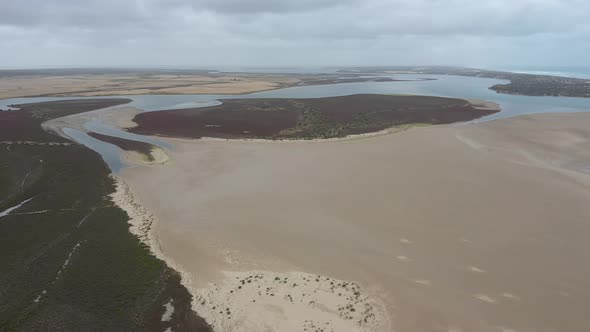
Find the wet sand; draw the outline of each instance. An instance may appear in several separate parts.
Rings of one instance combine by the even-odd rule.
[[[587,238],[590,230],[590,176],[581,172],[590,160],[590,113],[534,115],[477,124],[432,126],[362,139],[322,142],[280,142],[162,139],[175,145],[169,164],[125,169],[121,175],[138,201],[159,220],[151,228],[155,245],[174,267],[184,272],[184,281],[194,294],[193,308],[220,331],[270,330],[279,331],[353,330],[368,331],[588,331],[587,304],[590,299],[590,269]],[[365,324],[362,318],[363,307],[373,314]],[[315,296],[312,303],[302,301],[303,296]]]

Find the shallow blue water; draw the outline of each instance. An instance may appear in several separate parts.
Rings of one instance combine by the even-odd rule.
[[[121,149],[114,145],[101,141],[90,136],[85,133],[75,129],[69,128],[64,128],[63,130],[66,135],[78,143],[83,145],[99,153],[110,168],[112,172],[117,173],[121,170],[126,167],[122,159],[122,153]]]
[[[537,97],[499,94],[488,88],[493,85],[507,82],[502,80],[454,76],[422,75],[397,75],[398,78],[438,78],[433,81],[374,82],[349,83],[315,86],[302,86],[261,92],[244,95],[174,95],[160,96],[154,95],[132,96],[133,102],[129,105],[148,111],[155,111],[163,109],[194,107],[200,105],[207,106],[219,99],[248,98],[313,98],[339,96],[362,93],[380,93],[415,94],[450,97],[487,100],[499,103],[503,111],[492,116],[485,118],[487,120],[524,114],[548,112],[565,112],[590,111],[590,98]]]
[[[131,140],[140,141],[148,143],[167,149],[173,149],[173,146],[156,138],[148,136],[140,135],[132,133],[116,128],[110,126],[97,120],[91,120],[85,123],[84,127],[90,131],[106,135],[118,137]]]
[[[155,95],[121,96],[119,97],[132,99],[132,103],[121,106],[110,107],[109,109],[131,106],[148,112],[161,110],[211,106],[219,103],[218,99],[251,98],[309,98],[328,97],[364,93],[399,94],[412,94],[486,100],[498,103],[503,111],[482,119],[482,121],[525,114],[551,112],[581,112],[590,111],[590,98],[546,97],[537,97],[499,94],[489,89],[492,85],[507,82],[502,80],[442,75],[394,75],[393,78],[406,79],[436,78],[438,80],[419,81],[344,83],[340,84],[313,86],[301,86],[242,95]],[[100,153],[113,171],[117,172],[125,166],[121,161],[119,148],[112,145],[95,139],[79,131],[71,129],[65,132],[68,136]],[[93,119],[85,124],[88,129],[108,135],[141,141],[167,148],[172,148],[155,138],[128,133],[112,127]],[[4,109],[11,104],[17,104],[72,99],[79,99],[71,97],[50,97],[46,98],[19,98],[0,100],[0,109]],[[114,98],[111,96],[103,98]],[[93,99],[98,97],[87,97]]]

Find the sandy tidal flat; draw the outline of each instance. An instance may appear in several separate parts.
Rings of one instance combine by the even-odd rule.
[[[383,331],[392,328],[382,303],[364,292],[356,283],[339,280],[328,277],[301,272],[241,271],[224,271],[221,283],[213,283],[206,287],[197,287],[193,292],[195,296],[195,310],[219,331],[259,331],[263,330],[280,331]]]
[[[295,85],[303,79],[292,75],[250,74],[217,74],[193,73],[170,75],[137,72],[64,75],[41,74],[36,75],[8,76],[0,77],[0,99],[30,96],[99,96],[122,95],[164,94],[240,94],[275,89],[279,87]]]
[[[261,142],[164,139],[175,145],[170,164],[126,169],[121,175],[143,206],[159,220],[152,228],[159,250],[183,272],[195,298],[193,308],[220,331],[264,330],[285,331],[351,330],[368,331],[588,331],[587,304],[590,299],[590,270],[587,237],[590,231],[589,177],[581,171],[587,163],[590,144],[590,114],[532,115],[480,124],[436,126],[356,140],[321,142]],[[365,302],[375,314],[371,324],[362,324]],[[352,319],[349,304],[356,291],[364,302],[355,303]],[[330,289],[330,283],[354,285],[359,289]],[[305,305],[308,296],[320,304]]]

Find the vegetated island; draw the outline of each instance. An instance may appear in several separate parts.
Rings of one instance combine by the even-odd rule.
[[[115,145],[123,150],[136,152],[144,156],[147,161],[154,161],[154,157],[152,156],[152,152],[154,148],[154,145],[147,143],[139,141],[111,136],[93,132],[89,132],[88,135],[102,141]]]
[[[339,72],[350,74],[354,73],[377,74],[397,74],[401,73],[441,75],[451,75],[509,80],[509,84],[497,84],[490,87],[490,89],[500,93],[533,96],[556,96],[579,97],[590,98],[590,79],[585,79],[566,77],[497,71],[471,68],[434,66],[422,67],[415,67],[397,66],[395,67],[363,67],[343,69]]]
[[[140,113],[132,120],[139,125],[130,129],[131,132],[153,135],[194,138],[210,137],[227,138],[302,139],[335,138],[351,135],[371,133],[394,127],[433,124],[444,124],[471,120],[498,112],[497,105],[481,105],[461,99],[421,96],[359,94],[337,97],[306,99],[225,99],[221,105],[211,107]]]
[[[176,331],[210,331],[209,326],[191,310],[191,295],[180,283],[180,276],[162,261],[154,257],[147,246],[130,233],[127,214],[112,202],[109,195],[115,191],[115,184],[106,165],[98,154],[85,147],[44,131],[40,126],[43,121],[66,115],[98,109],[128,102],[124,99],[97,99],[53,102],[19,105],[20,110],[0,112],[0,309],[0,331],[22,330],[27,331],[49,330],[74,331],[93,330],[116,331],[163,331],[170,328]],[[166,313],[171,305],[174,311]]]

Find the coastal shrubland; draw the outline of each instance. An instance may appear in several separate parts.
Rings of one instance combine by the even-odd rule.
[[[385,129],[416,124],[444,124],[471,120],[497,112],[499,108],[491,107],[486,108],[477,106],[466,100],[437,97],[402,95],[361,94],[337,97],[306,99],[227,99],[220,105],[210,107],[142,113],[136,115],[134,120],[138,125],[129,131],[142,134],[192,138],[210,137],[229,138],[257,138],[277,140],[286,139],[316,139],[335,138],[377,132]]]
[[[0,145],[0,213],[25,201],[21,207],[0,218],[0,331],[29,330],[79,331],[92,330],[115,331],[162,331],[170,327],[177,331],[209,331],[208,325],[191,310],[191,296],[181,284],[179,275],[162,261],[154,257],[147,246],[129,232],[128,215],[112,202],[109,195],[116,189],[109,169],[98,154],[78,144],[48,144],[66,140],[43,131],[34,105],[28,105],[26,110],[0,112],[0,117],[4,141]],[[175,310],[170,320],[162,321],[166,303],[172,303]],[[51,107],[60,107],[64,104],[43,104],[44,114],[64,114],[51,111]],[[9,130],[18,124],[25,124],[15,138],[11,139]],[[101,108],[112,103],[106,100],[89,108]],[[19,143],[17,137],[34,143]]]

